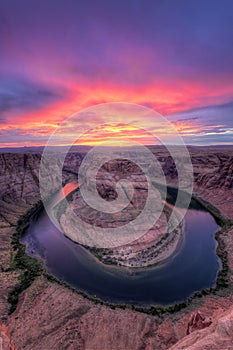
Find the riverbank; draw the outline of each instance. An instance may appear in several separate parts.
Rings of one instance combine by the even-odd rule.
[[[154,305],[150,307],[137,306],[124,304],[118,304],[106,302],[90,295],[89,294],[75,289],[75,291],[97,304],[104,305],[114,308],[120,308],[124,309],[127,308],[153,315],[160,315],[175,312],[184,308],[191,304],[194,299],[199,298],[203,295],[207,295],[216,294],[217,291],[228,288],[227,280],[228,276],[227,253],[226,255],[225,247],[221,242],[221,235],[225,232],[224,230],[216,234],[218,242],[217,254],[221,257],[222,260],[223,268],[218,275],[216,287],[203,290],[195,293],[185,301],[181,303],[176,303],[167,307],[162,307]],[[62,282],[48,274],[43,268],[39,260],[39,265],[36,264],[37,260],[31,258],[26,255],[25,246],[19,248],[19,255],[15,255],[14,263],[12,267],[18,269],[18,268],[23,269],[23,277],[20,284],[16,289],[12,291],[9,297],[9,300],[12,305],[11,313],[14,310],[17,304],[19,294],[31,284],[38,276],[43,275],[51,281],[64,285],[66,288],[70,288],[68,284]],[[37,206],[19,221],[19,225],[17,231],[18,240],[26,228],[30,219],[30,216],[38,210]],[[18,260],[22,261],[18,266]]]
[[[169,219],[172,211],[171,205],[164,200],[164,208],[159,218],[151,229],[140,237],[130,243],[116,247],[108,248],[91,247],[82,245],[87,249],[103,263],[107,265],[114,265],[137,268],[152,266],[166,260],[175,253],[182,240],[183,228],[183,223],[179,217],[180,213],[175,212],[171,223]],[[76,237],[77,233],[77,224],[73,219],[73,210],[77,215],[82,217],[82,210],[85,217],[81,219],[86,221],[86,217],[95,217],[95,213],[91,211],[79,197],[79,189],[76,182],[64,186],[69,187],[67,193],[66,201],[63,200],[65,191],[61,191],[60,197],[60,202],[56,203],[55,211],[55,215],[61,226],[63,231],[68,238]],[[109,224],[127,224],[127,220],[124,219],[124,215],[119,214],[115,217],[110,215],[107,219],[107,223],[103,217],[102,220],[104,221],[98,224],[104,225]],[[134,199],[135,207],[131,206],[129,210],[130,215],[138,215],[138,202],[140,202],[140,195],[145,196],[144,189],[141,194],[139,189],[138,197]],[[89,219],[87,222],[93,226],[96,224],[95,219]],[[68,207],[67,203],[72,206],[72,210]],[[171,227],[166,227],[168,222]],[[71,184],[71,191],[69,186]],[[80,237],[82,238],[82,232]],[[175,227],[175,229],[170,228]]]
[[[98,260],[107,265],[113,265],[126,267],[133,268],[143,268],[160,264],[160,263],[164,263],[174,255],[178,250],[182,243],[183,237],[183,221],[175,229],[169,232],[163,230],[155,242],[148,242],[145,234],[141,239],[141,243],[136,241],[128,245],[113,249],[107,249],[85,247],[98,258]],[[146,248],[142,246],[146,243]],[[166,224],[162,228],[166,227]]]
[[[13,313],[17,306],[20,294],[31,285],[36,278],[37,278],[45,271],[43,265],[42,261],[33,258],[29,256],[26,252],[26,247],[20,241],[23,234],[30,224],[30,220],[33,215],[38,214],[43,208],[42,202],[39,201],[23,215],[19,219],[17,223],[16,229],[13,235],[11,244],[13,248],[14,253],[12,255],[12,259],[11,264],[9,268],[10,271],[20,271],[19,282],[14,289],[9,292],[8,297],[8,301],[10,305],[9,314]]]
[[[202,331],[197,331],[187,337],[187,341],[191,347],[195,348],[195,340],[202,338],[204,334],[208,334],[208,344],[215,349],[226,349],[226,343],[221,342],[221,334],[213,334],[213,328],[221,331],[225,341],[226,333],[232,323],[230,319],[225,317],[225,312],[231,309],[233,304],[232,272],[233,268],[233,229],[219,233],[226,247],[229,270],[228,275],[229,283],[228,287],[219,289],[219,291],[193,299],[189,305],[177,312],[171,313],[166,313],[159,317],[133,311],[130,307],[125,310],[118,308],[112,308],[90,301],[68,287],[57,282],[50,282],[44,276],[36,278],[29,288],[21,293],[17,310],[7,318],[7,312],[9,305],[7,301],[7,293],[14,288],[21,270],[8,272],[10,257],[15,255],[10,242],[16,226],[16,221],[39,196],[38,183],[35,170],[37,166],[33,160],[39,161],[38,154],[17,156],[12,154],[3,159],[1,170],[2,174],[1,229],[1,282],[1,290],[0,313],[2,319],[7,326],[13,340],[19,349],[35,350],[61,348],[100,348],[104,346],[113,349],[121,348],[138,349],[146,348],[161,349],[168,349],[187,334],[187,328],[194,315],[199,312],[205,317],[211,317],[213,322],[211,326]],[[232,201],[233,189],[227,183],[227,175],[224,169],[231,171],[232,159],[225,150],[202,148],[198,150],[191,149],[194,168],[195,178],[198,183],[195,190],[201,197],[218,208],[222,214],[233,218]],[[74,169],[69,157],[65,167]],[[179,343],[173,349],[179,349]],[[6,199],[5,192],[10,194]],[[161,153],[165,160],[167,156]],[[29,178],[32,171],[34,176]]]

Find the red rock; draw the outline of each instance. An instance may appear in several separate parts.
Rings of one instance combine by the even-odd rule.
[[[12,340],[7,327],[0,321],[0,350],[17,350],[17,348]]]
[[[188,324],[187,331],[187,335],[197,330],[206,328],[207,327],[212,323],[212,321],[211,319],[206,317],[203,315],[198,311],[192,315],[191,319]]]

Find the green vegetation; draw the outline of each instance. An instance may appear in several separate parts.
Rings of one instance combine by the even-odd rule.
[[[222,228],[215,234],[215,238],[218,244],[217,247],[216,252],[220,259],[222,263],[222,267],[217,276],[216,286],[212,288],[209,288],[196,292],[183,302],[174,304],[166,307],[155,305],[148,307],[131,305],[127,304],[112,304],[106,303],[96,298],[91,297],[85,293],[81,292],[82,295],[95,302],[103,305],[124,309],[130,309],[152,315],[162,316],[163,315],[169,313],[169,314],[177,312],[185,308],[191,304],[195,299],[202,298],[202,296],[216,294],[220,290],[228,288],[228,275],[229,271],[226,246],[222,238],[223,233],[227,232],[227,230],[233,226],[233,222],[222,215],[219,210],[209,203],[194,195],[193,194],[191,203],[189,208],[195,208],[200,209],[203,207],[214,217],[217,223]],[[176,195],[177,189],[175,188],[169,187],[167,199],[170,202],[174,201],[174,195]],[[101,256],[97,256],[96,252],[93,252],[100,260]]]
[[[197,294],[199,293],[199,298],[203,295],[208,294],[206,290],[202,293],[203,292],[198,292],[197,293],[183,302],[174,304],[166,307],[158,306],[160,305],[143,306],[139,306],[131,304],[114,304],[110,302],[104,301],[94,296],[92,296],[85,292],[80,290],[78,291],[65,282],[58,279],[51,274],[45,273],[46,278],[51,282],[61,285],[77,293],[83,297],[89,300],[97,305],[103,305],[112,309],[133,310],[139,312],[145,313],[149,315],[158,316],[160,317],[166,314],[171,314],[179,311],[185,308],[190,305],[193,299],[198,296]]]
[[[20,293],[30,286],[35,279],[42,274],[43,270],[43,266],[42,262],[36,259],[29,257],[26,253],[24,245],[20,243],[20,238],[27,228],[29,224],[29,220],[32,215],[40,211],[42,207],[42,203],[38,202],[34,207],[29,210],[26,214],[19,219],[17,225],[16,230],[13,236],[11,244],[12,244],[14,251],[16,251],[12,260],[10,268],[11,271],[20,271],[19,283],[13,290],[9,292],[8,297],[8,301],[11,305],[10,307],[9,314],[13,313],[17,306]]]
[[[225,229],[226,229],[233,225],[233,221],[223,216],[219,210],[211,204],[201,198],[196,195],[193,195],[193,199],[198,203],[199,203],[201,207],[205,208],[215,219],[218,225]]]
[[[217,240],[218,244],[216,252],[219,257],[220,257],[222,264],[222,269],[219,271],[215,289],[218,290],[228,287],[228,274],[229,270],[228,263],[226,247],[224,242],[221,238],[221,233],[223,233],[224,229],[222,230],[217,232],[215,236],[216,240]]]
[[[184,302],[174,304],[166,307],[162,307],[157,305],[153,305],[149,307],[143,306],[139,306],[128,304],[114,304],[100,299],[90,295],[83,291],[78,291],[66,283],[47,273],[43,267],[42,261],[29,257],[26,253],[24,245],[20,243],[20,239],[27,228],[32,215],[39,214],[43,207],[41,201],[39,202],[18,220],[17,227],[12,239],[12,245],[15,252],[11,265],[10,270],[14,271],[16,270],[20,271],[19,284],[9,293],[8,300],[11,305],[9,313],[12,313],[16,309],[20,293],[30,286],[33,281],[40,275],[44,275],[50,282],[59,284],[81,295],[96,304],[104,305],[113,309],[118,308],[123,309],[129,309],[152,315],[159,316],[169,313],[169,314],[177,312],[185,308],[191,304],[194,299],[200,298],[204,295],[214,294],[218,291],[228,287],[228,274],[229,270],[227,260],[227,253],[225,245],[221,235],[228,230],[232,226],[232,222],[221,215],[221,214],[215,207],[195,196],[193,196],[195,202],[196,201],[214,216],[217,222],[222,228],[216,233],[215,237],[218,243],[216,251],[222,262],[222,269],[219,271],[216,283],[216,287],[202,290],[195,293]],[[96,256],[99,252],[92,251]],[[97,258],[101,259],[101,254]]]
[[[233,221],[223,216],[220,211],[211,204],[205,201],[197,196],[193,195],[194,199],[210,213],[215,219],[217,223],[222,228],[215,234],[215,238],[218,244],[216,251],[217,254],[221,260],[222,264],[222,268],[218,273],[218,275],[215,288],[211,288],[207,290],[201,291],[206,294],[215,293],[221,289],[228,287],[228,275],[229,271],[228,262],[228,256],[226,246],[222,238],[223,233],[228,231],[228,229],[232,227]]]

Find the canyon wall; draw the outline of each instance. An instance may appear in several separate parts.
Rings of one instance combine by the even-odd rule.
[[[1,281],[0,290],[0,316],[3,324],[4,333],[9,338],[5,341],[19,349],[34,350],[60,349],[92,349],[114,350],[135,349],[156,350],[173,348],[171,350],[188,349],[193,350],[206,348],[215,349],[232,349],[232,312],[233,300],[231,287],[213,296],[207,296],[195,301],[187,308],[172,315],[166,315],[160,318],[143,314],[130,310],[111,309],[105,306],[97,305],[90,301],[62,286],[48,281],[43,277],[39,278],[26,290],[22,294],[16,311],[9,318],[8,314],[9,306],[7,299],[8,292],[17,284],[20,271],[11,271],[9,267],[14,253],[12,249],[11,242],[18,218],[39,200],[38,173],[41,154],[32,153],[26,154],[11,154],[6,153],[0,155],[0,277]],[[233,218],[233,150],[197,149],[191,150],[195,179],[194,190],[196,194],[213,204],[226,216]],[[168,179],[171,183],[176,183],[176,172],[173,163],[166,152],[158,150],[157,154]],[[73,154],[65,160],[64,175],[64,182],[71,178],[75,178],[82,156]],[[223,238],[226,244],[230,268],[233,269],[233,231],[229,230],[223,233]],[[198,311],[206,319],[211,319],[210,325],[203,327],[199,317],[195,316]],[[228,275],[232,282],[232,269]],[[48,164],[49,174],[53,166]],[[4,345],[7,350],[10,345]]]

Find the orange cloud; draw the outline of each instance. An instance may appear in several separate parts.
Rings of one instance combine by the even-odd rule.
[[[69,95],[65,101],[55,102],[42,110],[32,112],[28,112],[23,116],[16,117],[12,123],[8,118],[2,126],[1,130],[6,132],[12,130],[18,130],[19,135],[25,135],[25,139],[20,141],[20,145],[28,145],[27,135],[36,137],[43,136],[48,138],[61,122],[71,115],[86,108],[95,104],[110,102],[118,102],[118,101],[135,103],[150,107],[162,114],[166,115],[196,107],[199,107],[207,102],[209,103],[218,102],[216,89],[211,92],[207,87],[198,84],[192,84],[184,86],[180,89],[163,85],[137,88],[127,88],[108,85],[108,83],[96,84],[92,86],[88,85],[78,86],[72,82],[66,82],[70,92]],[[97,139],[105,138],[107,140],[116,137],[120,137],[115,128],[113,133],[108,130],[98,134],[93,132],[86,136],[86,140],[83,140],[83,144],[91,143],[95,145]],[[178,131],[183,135],[201,132],[201,126],[194,123],[184,121],[175,125]],[[124,133],[138,140],[140,139],[145,140],[144,136],[139,134],[134,130],[126,130]],[[222,96],[229,91],[229,85],[220,91]],[[39,144],[45,143],[44,139],[38,143]],[[17,140],[10,145],[17,145]],[[35,138],[33,144],[37,143]],[[6,142],[1,145],[6,146]]]

